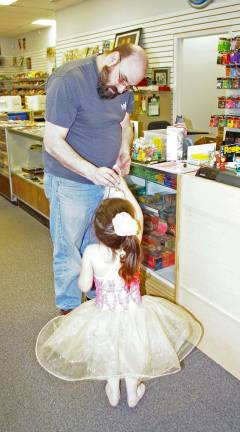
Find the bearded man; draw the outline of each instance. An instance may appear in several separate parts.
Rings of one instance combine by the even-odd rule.
[[[44,180],[44,189],[50,204],[50,230],[53,243],[53,265],[56,305],[64,314],[81,304],[81,293],[76,282],[80,272],[81,257],[87,245],[96,241],[92,226],[93,216],[103,197],[105,186],[115,186],[119,181],[118,171],[127,176],[130,168],[130,151],[133,135],[130,119],[130,114],[133,108],[134,99],[132,90],[144,77],[147,66],[147,58],[143,48],[129,44],[123,45],[101,55],[66,63],[55,70],[47,82],[46,113],[46,122],[44,140],[44,163],[45,167]],[[115,164],[119,169],[112,169]]]

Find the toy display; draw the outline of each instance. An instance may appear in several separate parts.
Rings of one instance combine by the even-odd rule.
[[[228,77],[230,76],[222,78],[217,78],[217,89],[239,89],[240,87],[240,78],[239,76],[233,77],[235,76]]]
[[[228,111],[231,110],[240,110],[240,102],[239,91],[235,92],[236,90],[240,89],[240,35],[228,38],[224,37],[219,38],[218,45],[218,51],[217,64],[221,65],[225,65],[226,76],[217,78],[217,89],[221,89],[226,91],[226,95],[218,97],[218,108],[226,110],[226,113],[222,115],[212,115],[210,121],[209,126],[219,128],[223,127],[232,128],[240,128],[240,115],[234,111]],[[228,89],[233,90],[235,94],[229,94]]]
[[[144,233],[142,241],[143,255],[143,261],[146,266],[156,270],[173,265],[174,265],[175,261],[175,236],[166,234],[161,235],[159,232],[157,236],[155,230],[148,233],[144,229]],[[146,214],[144,211],[144,217]],[[149,217],[150,215],[146,215]]]
[[[209,127],[219,127],[236,128],[240,128],[240,117],[236,115],[212,115],[210,119]]]
[[[147,180],[159,183],[161,185],[169,187],[172,189],[176,189],[177,185],[177,181],[176,176],[170,173],[164,172],[160,172],[152,167],[151,166],[151,170],[149,169],[145,170],[144,166],[142,166],[137,164],[133,164],[131,165],[130,174],[131,174],[144,179]]]
[[[169,266],[174,265],[175,259],[175,244],[176,222],[176,193],[173,191],[162,191],[150,194],[146,192],[145,187],[133,184],[130,184],[129,187],[137,199],[143,211],[144,223],[144,228],[142,240],[143,261],[146,266],[156,270]]]
[[[218,54],[217,63],[220,64],[239,64],[240,62],[240,39],[239,35],[234,37],[230,38],[223,37],[219,38],[218,45]]]
[[[233,96],[225,97],[223,96],[218,98],[218,108],[225,109],[239,109],[240,107],[240,98],[238,95],[237,97]]]
[[[166,160],[165,156],[166,150],[166,135],[154,133],[149,131],[144,132],[144,137],[136,138],[133,143],[132,154],[132,160],[137,161],[143,163],[158,162]]]

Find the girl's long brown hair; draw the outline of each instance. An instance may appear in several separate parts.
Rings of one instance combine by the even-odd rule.
[[[126,254],[120,258],[121,266],[118,274],[124,279],[128,287],[129,287],[135,276],[139,273],[140,267],[140,243],[137,236],[118,236],[114,231],[112,220],[116,215],[117,213],[124,212],[128,212],[134,219],[135,215],[134,208],[130,202],[121,198],[110,198],[102,201],[96,212],[94,222],[94,226],[96,234],[99,240],[113,251],[113,254],[116,250],[123,249]]]

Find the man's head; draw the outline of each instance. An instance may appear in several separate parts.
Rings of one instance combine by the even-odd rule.
[[[129,44],[123,45],[116,48],[112,51],[103,56],[102,66],[101,64],[98,86],[98,92],[101,98],[113,98],[127,90],[128,90],[137,85],[144,77],[148,65],[147,57],[144,51],[141,47]]]

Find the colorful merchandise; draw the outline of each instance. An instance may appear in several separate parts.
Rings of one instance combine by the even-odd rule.
[[[226,162],[234,162],[235,160],[239,160],[240,156],[240,144],[227,144],[220,147],[220,155],[225,157],[226,158]]]
[[[137,161],[143,163],[157,162],[161,162],[166,160],[166,135],[150,131],[144,132],[144,137],[136,138],[133,143],[132,154],[132,160]]]
[[[217,78],[217,89],[239,89],[240,87],[240,77],[236,75],[236,77],[233,76],[229,77]]]
[[[143,206],[144,226],[144,231],[142,240],[143,256],[143,261],[146,266],[156,270],[173,265],[175,262],[175,234],[176,222],[175,218],[176,212],[176,194],[169,194],[169,196],[162,199],[162,208],[156,209],[156,204],[154,208]],[[140,203],[142,207],[142,199]]]
[[[236,128],[240,128],[240,116],[234,115],[212,115],[210,119],[209,127],[219,127]]]
[[[143,178],[143,179],[155,182],[164,186],[168,186],[172,189],[176,189],[177,185],[177,180],[176,176],[170,173],[163,172],[159,172],[159,170],[155,170],[151,166],[151,170],[149,169],[146,170],[143,166],[139,165],[135,164],[137,165],[131,164],[130,174]]]

